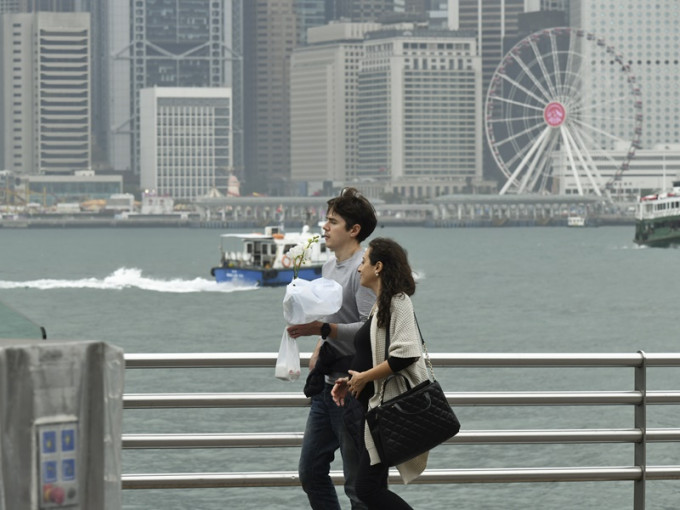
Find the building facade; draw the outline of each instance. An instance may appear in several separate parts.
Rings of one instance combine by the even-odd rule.
[[[22,8],[25,3],[25,0],[0,0],[0,14],[9,13],[13,13],[22,12],[23,10]]]
[[[357,179],[387,180],[395,184],[403,180],[453,180],[468,181],[470,185],[481,183],[482,177],[481,153],[482,140],[481,85],[481,62],[478,56],[474,34],[447,31],[414,30],[410,31],[386,31],[370,33],[365,43],[365,55],[361,63],[357,86],[358,103],[357,110],[358,152]]]
[[[97,9],[97,25],[101,30],[103,40],[98,56],[105,64],[98,74],[107,106],[102,113],[101,119],[106,135],[105,149],[114,170],[140,172],[140,90],[150,87],[223,87],[230,83],[233,62],[241,57],[233,52],[231,41],[232,19],[232,1],[184,0],[180,2],[167,2],[163,0],[134,0],[130,1],[104,0]]]
[[[364,53],[364,37],[368,31],[381,29],[381,25],[374,23],[333,23],[326,26],[314,28],[309,31],[309,44],[298,48],[293,52],[291,64],[291,180],[295,182],[306,182],[308,194],[321,189],[324,181],[341,182],[356,178],[358,149],[357,142],[357,82],[360,63]]]
[[[417,198],[482,187],[481,147],[482,139],[481,90],[481,70],[474,35],[459,32],[425,30],[410,24],[384,26],[376,23],[334,23],[309,30],[309,45],[294,50],[291,71],[291,129],[292,181],[307,184],[306,192],[310,194],[320,191],[328,181],[336,187],[359,181],[376,196],[386,192]]]
[[[30,175],[45,174],[67,174],[91,168],[91,113],[90,18],[88,13],[36,13],[7,15],[2,18],[2,104],[1,126],[4,152],[4,167],[17,173]]]
[[[290,61],[297,35],[297,22],[292,0],[250,0],[243,3],[244,105],[244,163],[247,171],[242,182],[248,192],[257,192],[275,195],[283,195],[289,193],[287,188],[290,177]]]
[[[669,190],[672,186],[672,182],[680,179],[680,144],[660,144],[648,149],[641,149],[637,151],[635,158],[631,160],[628,168],[615,183],[610,193],[611,199],[621,202],[634,202],[641,196],[654,193],[660,190]],[[619,170],[618,162],[624,157],[625,151],[597,151],[592,154],[593,160],[602,176],[610,181]],[[560,182],[559,194],[572,195],[578,194],[577,186],[573,176],[568,172],[564,172],[564,178]],[[565,161],[556,161],[556,165],[567,166]],[[561,153],[557,156],[565,157]],[[583,171],[579,164],[579,171]]]
[[[579,0],[571,0],[570,16],[572,25],[593,33],[615,48],[629,66],[639,85],[644,116],[644,122],[641,141],[642,148],[651,149],[656,145],[677,143],[680,139],[680,69],[678,51],[680,44],[680,17],[677,0],[658,0],[652,5],[632,0],[621,0],[614,2],[591,2]],[[623,107],[610,100],[612,93],[623,96],[627,85],[621,82],[615,91],[603,87],[599,76],[603,73],[614,76],[619,68],[611,62],[592,61],[584,76],[584,87],[592,91],[592,102],[600,105],[607,120],[606,131],[617,133],[617,118]]]
[[[142,188],[161,196],[168,196],[174,199],[191,200],[217,192],[226,195],[229,176],[233,173],[232,98],[230,88],[161,88],[156,87],[140,90],[141,172],[140,180]]]

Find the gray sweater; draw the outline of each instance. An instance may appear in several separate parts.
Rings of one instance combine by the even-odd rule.
[[[335,313],[325,318],[325,322],[337,324],[337,334],[335,338],[328,337],[325,341],[330,343],[342,356],[354,354],[354,335],[367,319],[376,299],[375,294],[369,289],[360,285],[360,276],[357,270],[365,250],[360,249],[350,258],[340,262],[333,256],[323,265],[322,276],[336,281],[343,287],[343,299],[341,308]],[[333,373],[326,377],[326,382],[333,384],[338,377],[346,376],[346,373]]]

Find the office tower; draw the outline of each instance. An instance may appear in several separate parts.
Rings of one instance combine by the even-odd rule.
[[[294,0],[294,10],[296,18],[296,29],[297,33],[296,40],[298,45],[307,43],[307,30],[313,27],[325,25],[330,19],[327,10],[327,0]]]
[[[358,152],[357,178],[362,179],[388,179],[395,188],[400,181],[459,180],[479,183],[482,178],[481,155],[482,129],[480,66],[474,35],[447,31],[432,31],[416,29],[409,31],[385,31],[368,33],[358,79],[357,102]]]
[[[482,89],[486,92],[490,79],[498,65],[505,55],[503,42],[504,38],[516,36],[518,23],[518,15],[524,11],[524,0],[457,0],[459,9],[459,29],[475,31],[478,35],[478,42],[479,52],[482,59]]]
[[[275,195],[288,194],[287,188],[290,177],[290,86],[289,82],[290,60],[296,40],[296,20],[292,0],[250,0],[243,3],[244,110],[244,160],[246,169],[244,187],[249,192],[257,191]]]
[[[3,108],[1,120],[5,168],[28,175],[43,174],[66,174],[91,167],[90,18],[87,13],[6,14],[2,19],[2,97]]]
[[[291,180],[295,182],[307,182],[307,195],[322,189],[324,181],[341,182],[348,181],[356,177],[357,161],[357,133],[356,126],[357,104],[357,82],[360,63],[364,53],[364,36],[368,31],[381,29],[381,25],[376,23],[343,23],[339,22],[309,30],[308,45],[296,48],[292,54],[291,69]]]
[[[233,166],[231,101],[231,90],[227,88],[165,88],[155,87],[140,90],[141,187],[162,196],[188,200],[204,197],[215,191],[226,195],[230,170]]]
[[[232,51],[230,37],[232,22],[232,1],[188,0],[168,2],[164,0],[103,0],[97,8],[97,26],[103,41],[98,54],[103,64],[97,75],[104,90],[102,96],[107,105],[102,114],[102,121],[108,134],[105,149],[115,170],[132,170],[136,174],[140,173],[139,117],[140,111],[140,90],[150,87],[222,87],[230,81],[232,62],[240,57]]]
[[[343,19],[355,22],[374,22],[385,15],[389,15],[395,12],[395,4],[403,7],[404,0],[335,0],[334,7],[333,19],[339,20]]]
[[[593,33],[615,49],[629,66],[639,85],[644,116],[641,144],[642,148],[650,149],[659,144],[677,144],[680,140],[680,71],[678,49],[680,45],[680,13],[677,0],[657,0],[651,4],[632,0],[619,0],[615,2],[593,2],[572,0],[570,13],[572,25]],[[605,73],[609,75],[616,74],[618,69],[614,62],[597,60],[591,62],[584,77],[584,86],[591,91],[592,101],[600,104],[605,116],[613,120],[606,126],[607,132],[617,132],[617,112],[621,111],[622,104],[606,100],[611,94],[620,95],[627,90],[627,83],[620,83],[618,91],[603,89],[599,76]]]

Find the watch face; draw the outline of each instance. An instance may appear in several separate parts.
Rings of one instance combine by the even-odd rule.
[[[323,339],[325,339],[330,333],[331,328],[329,323],[324,323],[321,328],[321,334]]]

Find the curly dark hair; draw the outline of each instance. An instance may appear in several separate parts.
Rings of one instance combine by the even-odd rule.
[[[373,232],[377,224],[377,219],[374,207],[356,188],[348,187],[342,190],[339,196],[333,198],[327,201],[329,214],[332,211],[342,217],[346,224],[346,229],[349,230],[356,224],[360,225],[360,230],[356,240],[360,243],[369,237]]]
[[[382,262],[382,268],[380,272],[381,290],[377,301],[378,307],[377,320],[378,327],[388,327],[391,319],[391,301],[394,296],[401,293],[411,296],[415,293],[416,284],[408,261],[407,252],[398,243],[390,238],[373,238],[369,243],[370,250],[368,255],[371,265]]]

